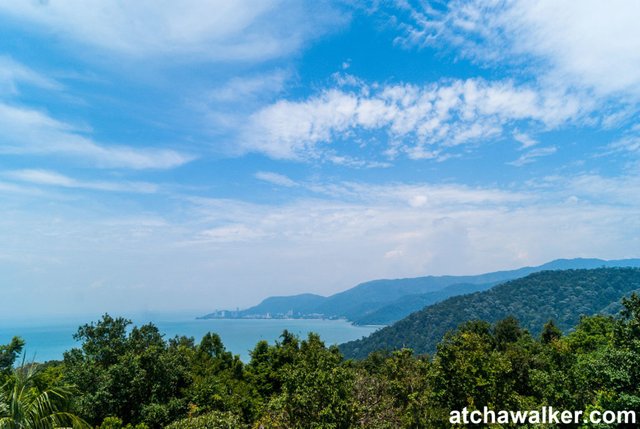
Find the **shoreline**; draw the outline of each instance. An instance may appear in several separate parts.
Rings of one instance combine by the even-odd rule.
[[[359,327],[371,327],[382,328],[390,325],[385,324],[358,324],[346,318],[336,318],[314,317],[196,317],[195,320],[271,320],[269,321],[278,320],[292,321],[305,320],[339,321],[348,323],[352,326]]]

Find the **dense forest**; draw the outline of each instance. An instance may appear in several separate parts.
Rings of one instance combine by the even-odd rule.
[[[393,352],[377,351],[361,360],[346,360],[336,346],[326,346],[316,334],[300,339],[285,330],[277,343],[258,342],[246,364],[226,350],[217,334],[206,334],[198,344],[193,338],[179,337],[165,339],[154,325],[132,326],[128,320],[105,315],[101,320],[80,327],[75,335],[81,346],[64,353],[64,360],[38,364],[18,359],[25,343],[18,338],[0,348],[0,428],[96,427],[101,429],[208,428],[448,428],[451,410],[479,409],[532,410],[548,405],[567,410],[640,410],[640,297],[633,294],[621,300],[619,314],[582,316],[568,334],[563,334],[559,321],[547,320],[530,330],[510,315],[496,321],[470,320],[447,332],[432,354],[420,354],[404,348]],[[567,307],[579,314],[585,301],[579,295],[592,295],[586,281],[577,285],[574,294],[565,296]],[[639,274],[637,270],[611,270],[627,281]],[[597,279],[605,271],[595,270],[589,278]],[[575,427],[621,427],[584,425]],[[612,284],[613,291],[624,288]],[[524,427],[504,425],[491,427]]]
[[[617,308],[614,304],[619,303],[621,298],[634,291],[640,290],[640,268],[602,268],[589,270],[567,270],[538,272],[520,279],[505,282],[486,291],[453,297],[414,313],[395,324],[382,329],[365,338],[341,345],[341,351],[348,357],[364,358],[373,351],[384,349],[392,350],[408,347],[419,353],[433,353],[446,332],[467,321],[476,319],[494,322],[511,315],[517,318],[523,326],[535,335],[539,333],[545,321],[553,319],[564,333],[577,324],[581,315],[590,315],[609,312],[610,307]]]

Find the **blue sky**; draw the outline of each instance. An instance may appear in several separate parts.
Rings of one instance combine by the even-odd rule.
[[[3,298],[11,304],[7,317],[80,313],[185,310],[201,311],[250,305],[267,296],[311,292],[330,295],[364,280],[438,274],[469,274],[538,264],[560,257],[626,258],[640,255],[640,125],[637,120],[640,97],[640,7],[637,2],[471,1],[434,2],[390,1],[369,3],[276,1],[50,1],[0,3],[0,273]]]

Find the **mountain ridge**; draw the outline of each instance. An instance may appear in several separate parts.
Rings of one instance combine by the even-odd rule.
[[[344,291],[328,296],[307,293],[289,296],[267,297],[257,305],[243,310],[219,310],[200,317],[200,319],[223,318],[322,318],[333,319],[344,318],[355,324],[363,325],[367,324],[382,325],[393,323],[426,306],[431,305],[453,296],[484,290],[506,281],[524,277],[532,273],[546,270],[579,269],[618,266],[631,266],[640,267],[640,259],[605,260],[594,258],[576,258],[572,259],[557,259],[538,266],[530,266],[475,275],[454,276],[450,275],[392,279],[380,279],[364,282]]]

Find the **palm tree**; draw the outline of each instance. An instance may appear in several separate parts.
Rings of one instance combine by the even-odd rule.
[[[64,411],[64,405],[70,397],[70,389],[63,387],[51,387],[44,389],[39,388],[35,382],[40,367],[36,364],[24,365],[24,361],[22,366],[14,370],[12,375],[0,388],[0,429],[49,429],[66,427],[81,428],[86,428],[90,427],[85,421],[71,413]]]

